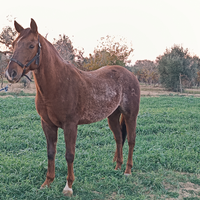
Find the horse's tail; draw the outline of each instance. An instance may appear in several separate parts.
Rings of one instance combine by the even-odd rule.
[[[127,133],[125,121],[123,114],[122,113],[120,123],[122,135],[122,145],[123,147],[127,134]]]

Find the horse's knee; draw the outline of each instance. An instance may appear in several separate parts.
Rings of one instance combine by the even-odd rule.
[[[128,133],[127,138],[129,147],[130,146],[134,145],[133,146],[135,145],[136,135],[135,133],[131,134],[132,133]]]
[[[134,146],[133,147],[136,145],[135,144],[135,139],[131,141],[128,141],[129,148],[130,147]]]
[[[74,160],[74,154],[73,154],[69,152],[68,151],[65,155],[66,160],[68,163],[72,163]]]
[[[55,153],[57,152],[53,151],[48,151],[48,154],[47,155],[49,160],[54,160],[55,156]]]

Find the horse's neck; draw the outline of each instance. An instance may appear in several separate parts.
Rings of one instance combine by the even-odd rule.
[[[41,58],[39,66],[39,68],[33,72],[37,91],[38,92],[43,95],[48,95],[50,91],[53,95],[55,93],[58,88],[59,87],[63,87],[64,81],[65,78],[66,80],[69,74],[68,71],[72,70],[65,66],[67,65],[59,55],[57,51],[55,49],[52,44],[45,40],[47,39],[42,38],[41,43],[42,48],[41,49]]]

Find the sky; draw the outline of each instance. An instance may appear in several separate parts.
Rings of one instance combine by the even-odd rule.
[[[6,26],[10,26],[14,29],[13,20],[14,19],[25,28],[30,27],[30,19],[33,18],[37,23],[39,33],[44,36],[48,33],[47,39],[52,43],[54,38],[59,39],[59,34],[64,34],[70,37],[73,44],[74,48],[82,49],[83,47],[86,56],[93,52],[95,47],[99,44],[100,38],[109,35],[118,38],[125,38],[128,46],[134,49],[133,54],[130,58],[133,64],[138,60],[150,60],[155,61],[158,56],[163,54],[167,48],[169,49],[176,44],[188,49],[192,55],[196,55],[200,57],[200,0],[58,0],[54,1],[38,0],[31,1],[27,0],[10,0],[5,2],[5,8],[1,2],[0,23],[0,30]]]

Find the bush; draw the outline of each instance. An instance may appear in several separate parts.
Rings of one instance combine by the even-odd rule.
[[[116,41],[115,37],[108,36],[104,37],[106,38],[102,37],[99,45],[94,51],[94,55],[90,54],[90,56],[89,58],[85,58],[83,66],[84,69],[89,70],[94,70],[99,68],[103,66],[112,65],[119,65],[125,67],[126,64],[131,62],[128,59],[131,54],[133,51],[133,49],[128,47],[126,44],[126,43],[122,37],[119,42],[116,42]]]
[[[195,85],[195,82],[197,75],[198,62],[196,58],[193,57],[189,54],[188,49],[182,49],[184,48],[176,45],[170,49],[166,49],[166,52],[161,56],[157,57],[158,69],[160,76],[160,81],[163,86],[167,89],[173,91],[180,91],[182,90],[182,86],[190,86]]]

